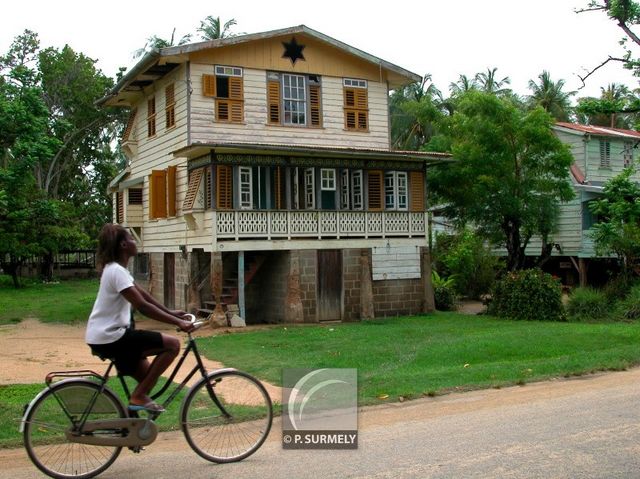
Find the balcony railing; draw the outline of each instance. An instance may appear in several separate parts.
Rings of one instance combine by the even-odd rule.
[[[376,212],[354,211],[279,211],[214,211],[214,222],[217,240],[272,239],[285,239],[308,238],[320,239],[327,238],[351,238],[424,237],[427,233],[425,212]]]

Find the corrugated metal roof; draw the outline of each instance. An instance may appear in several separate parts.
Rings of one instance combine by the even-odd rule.
[[[634,130],[630,130],[598,126],[574,124],[575,123],[557,122],[555,126],[576,131],[581,133],[602,136],[606,136],[627,138],[640,139],[640,133]]]

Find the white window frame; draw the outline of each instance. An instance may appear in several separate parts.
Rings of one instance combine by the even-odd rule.
[[[315,170],[312,166],[311,168],[306,168],[304,172],[305,202],[305,209],[315,209],[316,205],[315,188]]]
[[[244,167],[240,166],[239,169],[239,181],[240,203],[240,209],[253,209],[253,171],[251,167]]]
[[[351,204],[353,210],[364,210],[363,184],[364,179],[363,170],[355,170],[351,172]]]
[[[368,84],[367,80],[356,79],[350,78],[344,78],[343,81],[343,87],[356,88],[368,89]]]
[[[343,169],[341,173],[341,209],[348,210],[350,206],[350,187],[349,174],[349,170]]]
[[[281,88],[282,86],[282,120],[284,125],[291,126],[307,126],[307,77],[303,75],[299,75],[286,73],[282,73]],[[295,104],[297,108],[292,108]],[[299,83],[301,80],[302,84]]]
[[[230,76],[238,77],[243,77],[243,72],[241,67],[237,67],[222,65],[215,65],[215,75],[220,76],[225,76],[232,77]]]
[[[407,172],[399,171],[386,171],[384,177],[385,210],[393,210],[404,211],[408,210],[408,177]]]
[[[336,191],[336,170],[332,168],[321,168],[321,191]]]

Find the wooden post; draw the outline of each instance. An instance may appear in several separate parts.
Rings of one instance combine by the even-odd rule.
[[[289,272],[287,278],[287,289],[284,312],[284,321],[288,323],[299,323],[304,322],[304,312],[301,298],[300,275],[300,267],[299,252],[293,249],[289,254]]]
[[[423,280],[423,289],[424,293],[423,312],[426,313],[433,313],[435,310],[435,303],[433,286],[432,281],[432,273],[429,247],[422,247],[421,264],[421,272]]]
[[[196,251],[192,251],[189,255],[188,259],[189,281],[187,290],[186,307],[188,312],[193,313],[202,306],[201,301],[200,292],[198,288],[200,282],[198,276],[200,270],[199,255]]]
[[[587,281],[588,263],[585,258],[580,258],[578,259],[578,263],[579,281],[580,287],[586,287],[587,285]]]
[[[209,319],[211,327],[220,327],[227,326],[226,316],[222,307],[222,294],[223,270],[222,253],[218,252],[213,252],[211,256],[211,286],[216,305],[214,310],[211,314]]]
[[[240,317],[246,320],[245,297],[245,258],[244,251],[239,251],[238,254],[238,302]]]
[[[360,259],[360,319],[371,319],[375,318],[371,269],[370,264],[370,249],[362,249]]]

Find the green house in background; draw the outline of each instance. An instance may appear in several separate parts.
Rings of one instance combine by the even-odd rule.
[[[572,201],[561,205],[558,231],[554,236],[554,246],[553,257],[547,268],[559,276],[566,285],[576,285],[597,284],[604,281],[603,267],[608,258],[600,257],[596,254],[593,241],[590,237],[589,230],[597,220],[589,209],[589,203],[602,195],[605,182],[611,178],[621,173],[624,168],[634,163],[635,150],[640,142],[640,133],[636,131],[568,123],[555,123],[554,130],[559,139],[570,147],[574,160],[571,169],[571,175],[576,195]],[[533,240],[527,250],[527,255],[539,255],[541,245],[539,240]],[[640,174],[635,172],[635,179],[640,182]]]

